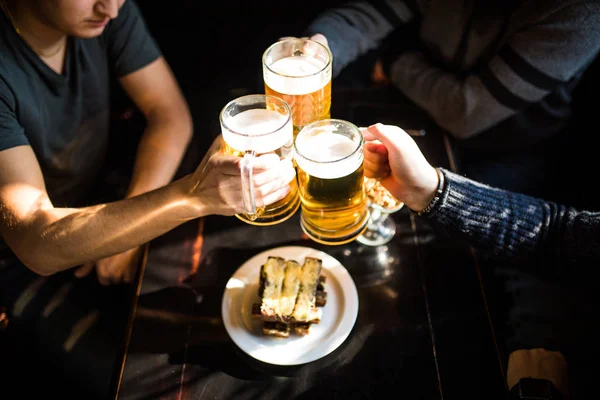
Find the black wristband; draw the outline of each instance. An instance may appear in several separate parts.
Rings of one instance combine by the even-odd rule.
[[[521,378],[517,384],[510,389],[510,400],[563,400],[564,396],[558,390],[550,380],[544,379],[538,379],[527,377],[529,378]]]
[[[436,191],[435,195],[428,205],[422,210],[416,213],[419,216],[425,215],[430,213],[433,208],[438,204],[441,199],[445,186],[445,180],[443,172],[439,168],[435,168],[439,178],[439,182]]]

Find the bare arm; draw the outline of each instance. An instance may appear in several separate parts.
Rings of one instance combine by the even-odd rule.
[[[239,157],[225,156],[218,152],[219,137],[195,172],[170,184],[130,199],[84,208],[55,208],[47,195],[40,167],[30,146],[17,146],[0,152],[0,234],[15,254],[25,265],[38,274],[48,275],[136,247],[191,219],[211,214],[232,215],[243,211],[239,161]],[[277,156],[267,155],[257,160],[254,179],[255,192],[258,204],[269,204],[284,197],[289,190],[290,173],[295,174],[291,163],[283,165]]]
[[[146,119],[146,128],[139,142],[131,181],[125,196],[129,198],[153,190],[171,182],[176,171],[189,144],[192,133],[192,122],[188,107],[174,76],[165,59],[161,56],[147,65],[120,78],[120,83]],[[136,260],[140,252],[134,248],[123,253],[85,264],[75,271],[75,276],[84,277],[96,267],[98,279],[102,284],[129,282],[135,274]],[[133,154],[126,156],[134,158]]]
[[[21,260],[35,272],[45,275],[137,246],[197,215],[198,211],[179,201],[189,189],[184,179],[168,188],[149,193],[144,197],[79,209],[63,208],[54,208],[46,192],[42,174],[32,149],[28,146],[19,146],[0,152],[0,206],[2,222],[0,229],[3,238]]]
[[[165,59],[161,57],[139,70],[125,76],[119,80],[130,97],[141,111],[147,122],[146,128],[138,147],[132,179],[126,197],[131,197],[165,185],[171,181],[181,161],[192,135],[192,119],[186,102],[173,75]]]

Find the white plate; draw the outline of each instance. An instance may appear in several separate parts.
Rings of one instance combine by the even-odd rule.
[[[307,363],[323,357],[335,350],[345,341],[354,326],[358,313],[358,294],[354,282],[345,267],[337,260],[328,254],[309,247],[295,246],[287,246],[270,249],[257,254],[241,265],[228,281],[222,301],[222,317],[227,332],[238,347],[252,357],[266,363],[278,365],[295,365]],[[261,265],[265,263],[268,256],[277,256],[287,259],[293,259],[302,264],[305,257],[316,257],[322,260],[322,274],[326,277],[325,290],[327,294],[327,301],[322,310],[322,317],[320,323],[311,325],[309,334],[302,336],[291,334],[287,339],[262,335],[261,321],[251,316],[252,304],[260,301],[258,294],[259,277]]]

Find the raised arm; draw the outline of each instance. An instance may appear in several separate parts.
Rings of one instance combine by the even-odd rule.
[[[534,21],[511,36],[509,41],[503,45],[499,52],[480,72],[461,77],[433,66],[420,52],[402,53],[390,67],[391,81],[408,97],[422,108],[442,127],[458,138],[467,138],[475,135],[542,99],[559,86],[566,83],[592,61],[600,49],[600,2],[576,2],[557,9],[539,21]]]
[[[191,219],[211,214],[232,215],[243,211],[241,188],[239,157],[225,156],[219,153],[220,141],[219,137],[194,173],[153,191],[120,201],[82,208],[55,208],[46,191],[42,174],[34,153],[29,145],[16,146],[0,151],[0,235],[20,260],[33,271],[42,275],[47,275],[124,251],[142,244]],[[255,165],[254,183],[258,206],[269,204],[284,197],[289,190],[289,181],[295,170],[290,162],[284,165],[275,154],[261,157]]]
[[[135,160],[131,179],[125,197],[129,198],[163,186],[172,180],[190,142],[192,131],[192,122],[188,107],[172,72],[147,28],[136,4],[130,0],[123,5],[116,20],[112,21],[105,34],[108,51],[121,85],[145,118],[146,128],[139,142],[136,154],[126,155]],[[74,273],[79,277],[87,275],[95,266],[99,281],[104,284],[130,280],[134,275],[137,257],[141,254],[139,249],[132,249],[124,253],[83,265]]]
[[[332,74],[335,78],[344,67],[362,55],[380,46],[381,42],[397,28],[413,19],[414,13],[404,1],[384,0],[376,1],[356,1],[346,3],[338,7],[327,10],[317,17],[309,26],[304,33],[307,37],[316,34],[321,34],[325,36],[333,56],[333,69]]]
[[[481,251],[509,260],[525,271],[547,277],[566,279],[592,276],[600,260],[600,213],[577,210],[521,194],[493,188],[445,170],[440,170],[444,177],[442,192],[433,203],[440,181],[438,173],[426,160],[412,138],[398,127],[388,125],[376,124],[362,131],[366,139],[365,150],[365,175],[379,177],[386,188],[409,208],[426,218],[442,232],[454,238],[462,240]]]
[[[120,83],[146,119],[146,127],[138,145],[132,176],[125,197],[129,198],[158,188],[171,182],[191,139],[192,131],[192,122],[187,104],[169,67],[163,56],[146,66],[121,78]],[[99,282],[106,285],[111,283],[130,282],[135,275],[138,259],[141,255],[141,248],[135,248],[107,258],[84,264],[74,272],[76,276],[81,277],[91,272],[95,266]],[[134,154],[127,155],[133,158]]]
[[[188,107],[174,76],[150,32],[136,3],[128,0],[120,10],[117,18],[110,23],[105,33],[107,50],[109,58],[121,85],[146,119],[146,128],[138,146],[132,178],[127,195],[129,197],[155,189],[171,181],[181,161],[192,135],[192,121]]]
[[[192,135],[192,120],[187,104],[171,71],[165,59],[161,57],[149,65],[120,79],[122,85],[127,93],[143,114],[146,120],[146,128],[138,146],[131,183],[127,195],[130,197],[163,186],[171,181],[181,161]]]
[[[24,145],[0,151],[0,232],[3,239],[24,264],[37,273],[46,275],[137,246],[180,224],[184,221],[199,215],[190,202],[182,202],[191,185],[183,180],[166,189],[149,193],[145,196],[113,203],[78,209],[54,207],[46,192],[44,181],[39,165],[31,147]]]

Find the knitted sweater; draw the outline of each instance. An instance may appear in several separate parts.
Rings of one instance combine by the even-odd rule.
[[[483,132],[495,131],[486,136],[490,148],[522,148],[559,131],[570,114],[571,93],[582,74],[600,51],[600,2],[595,0],[555,0],[493,1],[496,10],[488,10],[489,1],[463,0],[378,0],[353,2],[324,12],[310,24],[305,34],[321,33],[326,36],[333,54],[333,73],[335,77],[350,63],[360,56],[383,46],[398,48],[389,69],[390,78],[395,86],[430,115],[437,124],[459,139],[471,138]],[[415,37],[401,29],[416,24]]]
[[[533,274],[558,279],[587,278],[600,264],[600,212],[581,211],[524,195],[493,188],[442,169],[446,184],[440,200],[425,217],[442,232],[465,241],[477,249],[508,260]]]

